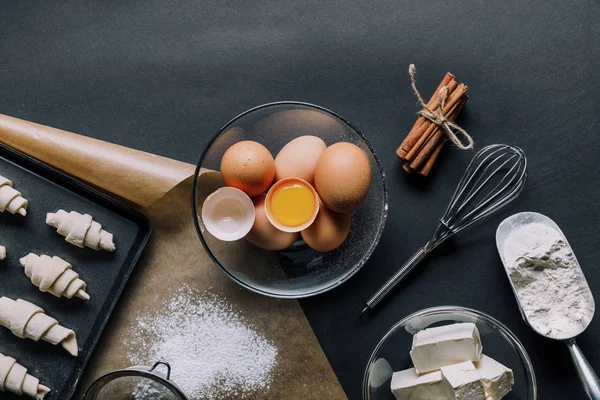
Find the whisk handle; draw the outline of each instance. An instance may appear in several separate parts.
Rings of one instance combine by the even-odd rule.
[[[361,315],[375,308],[398,284],[414,269],[429,252],[423,247],[416,251],[402,266],[373,296],[366,302],[366,307],[362,310]]]

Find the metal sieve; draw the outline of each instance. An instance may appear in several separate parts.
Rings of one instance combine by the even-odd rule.
[[[169,364],[162,361],[157,361],[152,367],[142,366],[135,366],[124,369],[111,372],[97,379],[87,390],[83,398],[85,400],[188,400],[179,388],[170,380],[171,368]],[[166,367],[166,375],[156,369],[160,366]]]

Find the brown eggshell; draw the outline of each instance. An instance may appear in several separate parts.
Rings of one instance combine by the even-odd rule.
[[[240,189],[250,196],[256,196],[265,192],[273,182],[275,174],[275,163],[271,154],[267,148],[261,144],[253,141],[241,141],[231,146],[225,153],[222,158],[220,168],[223,179],[226,185]]]
[[[341,214],[333,212],[325,207],[321,207],[316,219],[310,227],[301,232],[302,237],[309,247],[320,252],[327,252],[333,250],[341,245],[346,239],[349,233],[351,226],[351,214]]]
[[[249,242],[262,249],[276,251],[285,249],[292,245],[298,237],[298,233],[290,233],[281,231],[274,227],[269,221],[266,216],[264,204],[266,197],[265,195],[261,195],[252,199],[255,207],[255,221],[250,233],[245,237]]]
[[[313,185],[314,181],[314,171],[318,160],[327,147],[324,141],[318,137],[314,136],[301,136],[291,141],[283,147],[276,157],[275,160],[276,171],[275,180],[278,181],[285,178],[294,177],[300,178]]]
[[[315,187],[324,204],[332,210],[339,213],[350,213],[359,207],[369,192],[371,181],[371,170],[370,163],[365,153],[357,146],[351,143],[339,142],[328,147],[319,159],[315,168]]]

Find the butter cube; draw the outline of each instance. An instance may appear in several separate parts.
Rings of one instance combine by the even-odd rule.
[[[514,378],[512,370],[493,359],[485,355],[482,355],[480,360],[474,364],[480,377],[489,400],[500,400],[511,391],[514,383]]]
[[[442,367],[461,363],[467,361],[477,361],[480,359],[482,350],[480,335],[477,328],[474,323],[458,323],[454,324],[425,329],[414,335],[412,347],[410,354],[417,373],[421,373],[438,370]]]
[[[453,399],[454,392],[451,386],[443,379],[441,371],[436,371],[420,375],[416,373],[414,367],[403,371],[396,372],[392,375],[391,388],[392,392],[397,400],[448,400]]]
[[[467,361],[459,364],[443,367],[441,369],[442,376],[444,381],[447,382],[454,392],[454,396],[448,399],[463,400],[488,400],[484,387],[479,374],[471,361]]]

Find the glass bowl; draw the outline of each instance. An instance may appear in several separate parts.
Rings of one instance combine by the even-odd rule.
[[[505,326],[495,319],[479,311],[455,306],[442,306],[419,311],[406,317],[392,327],[384,336],[374,350],[368,362],[363,382],[363,400],[395,400],[390,388],[391,377],[393,372],[410,368],[412,364],[409,353],[412,343],[413,335],[419,331],[429,327],[462,322],[474,322],[479,330],[483,347],[483,353],[512,369],[515,382],[512,392],[506,395],[502,400],[537,400],[537,389],[535,376],[532,364],[524,347],[512,332]]]
[[[194,219],[199,237],[205,249],[216,265],[238,284],[251,290],[269,296],[283,298],[302,298],[322,293],[343,283],[356,273],[368,260],[380,239],[384,228],[388,207],[388,196],[382,165],[368,141],[355,127],[338,115],[319,106],[297,102],[278,102],[259,106],[241,114],[225,125],[210,142],[202,154],[197,165],[192,198]],[[347,239],[339,248],[327,253],[319,253],[311,249],[301,240],[296,241],[292,246],[282,251],[271,251],[260,249],[243,239],[232,242],[222,242],[213,237],[205,228],[201,219],[203,202],[210,193],[224,185],[219,170],[222,156],[231,145],[244,140],[254,140],[267,147],[275,157],[285,144],[296,138],[305,135],[319,136],[327,145],[342,141],[354,143],[364,151],[370,162],[372,173],[372,181],[368,195],[361,206],[353,213],[351,230]]]

